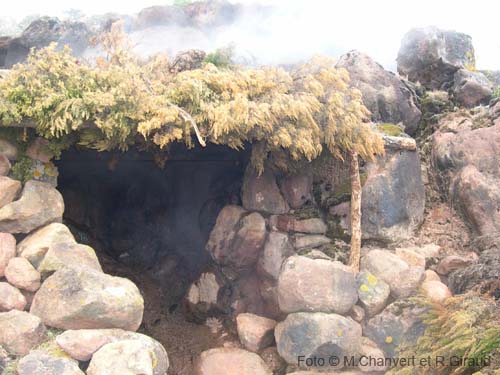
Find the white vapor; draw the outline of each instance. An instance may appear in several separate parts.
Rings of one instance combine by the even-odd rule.
[[[293,0],[271,1],[233,0],[234,3],[244,3],[246,11],[235,23],[213,28],[207,31],[182,27],[157,27],[132,34],[137,50],[146,53],[165,51],[172,53],[192,48],[200,48],[208,51],[234,43],[238,55],[255,59],[259,63],[290,63],[307,58],[316,53],[321,53],[336,57],[354,48],[368,54],[388,69],[395,70],[395,61],[402,36],[411,28],[433,25],[445,29],[460,31],[472,36],[475,47],[478,69],[500,69],[500,34],[494,31],[500,9],[500,1],[477,0],[472,4],[464,4],[455,0],[426,0],[414,1],[378,0],[323,1],[317,0]],[[89,0],[56,0],[49,3],[36,0],[28,0],[9,5],[6,15],[18,16],[32,13],[60,15],[64,9],[77,8],[88,14],[109,12],[134,13],[147,6],[165,4],[157,1],[136,1],[112,0],[105,1]],[[252,6],[256,2],[268,5],[272,11],[262,13]]]

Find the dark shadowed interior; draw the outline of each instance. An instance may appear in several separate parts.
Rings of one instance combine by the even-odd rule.
[[[91,244],[101,256],[105,254],[122,264],[132,267],[137,272],[146,272],[157,280],[162,290],[162,306],[168,308],[177,307],[188,287],[210,265],[211,259],[205,248],[208,237],[220,210],[229,203],[240,204],[240,192],[244,169],[248,160],[248,152],[240,152],[221,146],[210,145],[205,148],[187,149],[183,146],[174,147],[166,155],[166,161],[163,168],[159,167],[152,154],[135,151],[110,153],[70,150],[64,153],[58,163],[59,172],[58,189],[63,194],[66,206],[64,219],[79,242]]]

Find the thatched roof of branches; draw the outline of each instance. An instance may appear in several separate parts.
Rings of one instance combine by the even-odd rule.
[[[71,139],[81,145],[99,150],[126,149],[137,141],[138,134],[146,142],[165,148],[174,142],[183,142],[192,147],[197,141],[202,145],[209,142],[241,149],[246,142],[254,143],[252,161],[258,170],[262,170],[265,160],[270,153],[284,153],[293,160],[313,160],[326,148],[335,157],[341,158],[345,153],[355,151],[364,159],[372,159],[375,154],[383,153],[383,142],[365,121],[369,112],[363,105],[360,92],[350,87],[347,70],[335,68],[331,59],[316,58],[289,71],[276,67],[253,69],[234,66],[219,68],[207,62],[201,68],[176,73],[171,70],[166,56],[156,56],[145,61],[134,55],[119,25],[115,25],[110,32],[102,35],[99,41],[107,55],[91,64],[75,60],[68,48],[58,51],[54,45],[32,53],[26,63],[15,66],[5,79],[0,82],[0,126],[32,126],[43,137],[55,140]]]

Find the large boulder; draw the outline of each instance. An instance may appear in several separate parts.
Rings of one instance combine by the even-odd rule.
[[[339,262],[322,259],[313,259],[303,256],[292,256],[285,261],[278,280],[278,297],[280,309],[285,313],[302,312],[322,312],[344,314],[348,312],[356,302],[358,297],[355,277],[351,270]]]
[[[17,374],[20,375],[86,375],[79,367],[78,362],[72,359],[43,350],[34,350],[20,360],[17,369]]]
[[[285,320],[277,325],[275,329],[275,334],[278,351],[283,358],[290,364],[295,365],[299,364],[303,367],[306,367],[306,363],[298,359],[303,358],[316,358],[325,360],[326,366],[333,368],[339,368],[343,366],[343,358],[352,356],[357,357],[361,346],[361,338],[362,330],[360,325],[351,319],[336,314],[316,313],[294,313],[287,316]],[[338,364],[330,363],[329,359],[332,355],[340,359]]]
[[[142,320],[144,305],[143,299],[137,287],[129,280],[118,277],[113,277],[87,267],[72,268],[68,267],[56,271],[53,275],[46,279],[35,296],[30,310],[32,314],[39,316],[46,325],[62,329],[109,328],[121,328],[133,331],[137,330]]]
[[[282,195],[276,181],[276,177],[270,167],[266,167],[260,176],[253,166],[249,165],[245,172],[242,190],[242,202],[245,209],[253,211],[259,211],[272,214],[282,214],[289,211],[289,207]]]
[[[435,27],[428,27],[424,28],[418,28],[410,30],[403,38],[397,59],[398,71],[402,76],[407,76],[410,81],[419,82],[427,88],[435,90],[450,88],[454,79],[454,75],[460,68],[473,69],[475,66],[475,61],[474,50],[471,37],[465,34],[453,31],[449,31],[441,30]]]
[[[345,68],[349,73],[351,85],[360,90],[363,96],[363,102],[370,111],[372,120],[376,122],[382,122],[395,124],[402,123],[407,134],[415,134],[421,117],[421,112],[417,104],[417,99],[415,93],[409,84],[391,72],[387,71],[379,64],[374,61],[367,55],[356,51],[351,51],[340,58],[336,66],[340,68]]]
[[[260,214],[256,212],[248,214],[240,207],[236,206],[227,206],[223,208],[218,217],[214,228],[211,233],[207,245],[207,249],[218,264],[237,271],[247,269],[255,265],[262,249],[266,236],[266,224],[264,219]]]
[[[396,356],[398,346],[403,344],[408,345],[415,344],[417,340],[424,332],[425,326],[422,322],[421,315],[425,310],[406,300],[399,300],[386,307],[382,312],[369,320],[364,329],[364,335],[374,341],[384,352],[387,358]]]
[[[379,156],[375,161],[366,163],[362,176],[362,231],[363,239],[385,242],[395,242],[411,238],[424,219],[425,199],[425,189],[422,179],[419,155],[415,150],[415,142],[412,138],[386,136],[386,152],[384,156]],[[350,235],[350,202],[337,203],[337,199],[323,198],[331,216],[331,222],[337,223],[336,229],[343,235]],[[344,176],[345,182],[339,186],[333,186],[332,193],[326,196],[340,196],[346,194],[349,201],[351,187],[348,177]],[[413,145],[413,150],[401,148],[402,141],[410,141]],[[329,205],[328,200],[333,200],[335,205]],[[394,145],[389,141],[394,140]]]
[[[162,353],[161,359],[157,357],[157,353],[154,346],[150,345],[147,341],[130,339],[131,340],[122,340],[110,343],[103,346],[94,353],[87,369],[87,375],[135,375],[139,374],[158,375],[166,375],[169,365],[166,353]]]
[[[21,190],[21,183],[18,181],[5,176],[0,176],[0,208],[1,208],[12,202],[16,199],[18,195]]]
[[[158,6],[153,6],[142,9],[135,18],[132,26],[134,30],[146,29],[156,26],[171,26],[178,25],[196,28],[212,27],[224,25],[232,23],[239,14],[240,6],[226,1],[219,1],[215,2],[196,2],[190,3],[185,6],[172,5]]]
[[[48,252],[56,245],[61,243],[66,244],[77,244],[69,229],[64,225],[60,223],[52,223],[35,231],[18,244],[17,251],[18,256],[25,258],[36,268],[40,265],[47,252]]]
[[[69,45],[75,55],[81,55],[88,46],[90,41],[91,33],[85,24],[81,22],[61,21],[56,18],[48,17],[42,17],[33,21],[23,32],[20,36],[12,39],[0,48],[0,54],[5,54],[4,63],[4,68],[11,68],[15,63],[24,62],[32,48],[39,49],[47,46],[53,42],[57,42],[60,49],[65,45]]]
[[[64,204],[63,199],[60,193],[48,183],[30,180],[25,185],[22,191],[20,199],[0,208],[0,231],[15,233],[28,233],[40,227],[49,223],[62,220],[62,216],[64,209]]]
[[[432,150],[433,166],[446,194],[452,199],[454,205],[467,221],[472,229],[479,235],[489,235],[500,231],[500,212],[498,208],[500,201],[500,119],[495,119],[492,126],[475,128],[476,122],[468,116],[451,115],[441,120],[438,131],[434,133]]]
[[[0,278],[4,276],[5,269],[12,258],[14,258],[16,254],[16,239],[12,234],[8,233],[0,233]]]
[[[234,348],[216,348],[202,352],[195,366],[194,375],[216,375],[227,374],[250,375],[270,375],[272,374],[262,359],[256,354],[242,349]]]
[[[47,336],[46,328],[38,317],[23,311],[14,310],[4,313],[0,313],[0,346],[6,349],[12,355],[24,356],[32,349],[46,340]]]
[[[422,279],[424,274],[424,267],[410,264],[396,255],[386,250],[380,250],[376,249],[367,253],[361,260],[361,269],[369,272],[377,278],[380,279],[389,285],[392,295],[396,298],[404,298],[414,294]]]
[[[455,100],[461,105],[467,107],[473,107],[480,104],[487,104],[491,98],[493,91],[493,85],[483,73],[472,71],[465,69],[459,69],[454,76],[454,83],[452,90]]]
[[[362,228],[363,238],[391,242],[412,237],[415,231],[423,221],[425,204],[425,191],[421,176],[420,160],[417,151],[387,150],[385,156],[379,158],[374,162],[367,164],[366,169],[367,178],[362,190],[362,201],[361,205],[362,215]]]
[[[187,22],[186,15],[182,7],[168,5],[164,6],[157,5],[155,6],[147,7],[141,10],[137,15],[134,20],[133,26],[135,30],[139,30],[151,27],[170,24],[182,24]]]
[[[55,340],[56,344],[66,353],[72,358],[81,361],[89,361],[95,352],[105,345],[125,340],[129,340],[139,341],[142,347],[152,351],[157,364],[154,371],[155,375],[163,374],[168,368],[169,363],[167,354],[163,346],[157,341],[145,335],[139,333],[126,331],[121,329],[83,329],[81,330],[68,330],[57,336]]]

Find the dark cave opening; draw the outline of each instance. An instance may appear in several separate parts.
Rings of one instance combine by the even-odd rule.
[[[57,163],[59,171],[58,189],[62,194],[66,205],[64,220],[79,242],[91,245],[99,255],[111,258],[117,263],[127,267],[137,275],[145,272],[154,279],[161,289],[162,309],[173,309],[179,306],[191,282],[195,280],[210,266],[211,258],[205,247],[219,211],[227,204],[240,204],[240,193],[244,170],[249,159],[249,151],[239,152],[223,146],[209,145],[205,148],[196,148],[189,150],[185,146],[177,145],[169,150],[163,168],[159,167],[152,154],[135,150],[124,152],[102,152],[72,149],[65,152]]]

